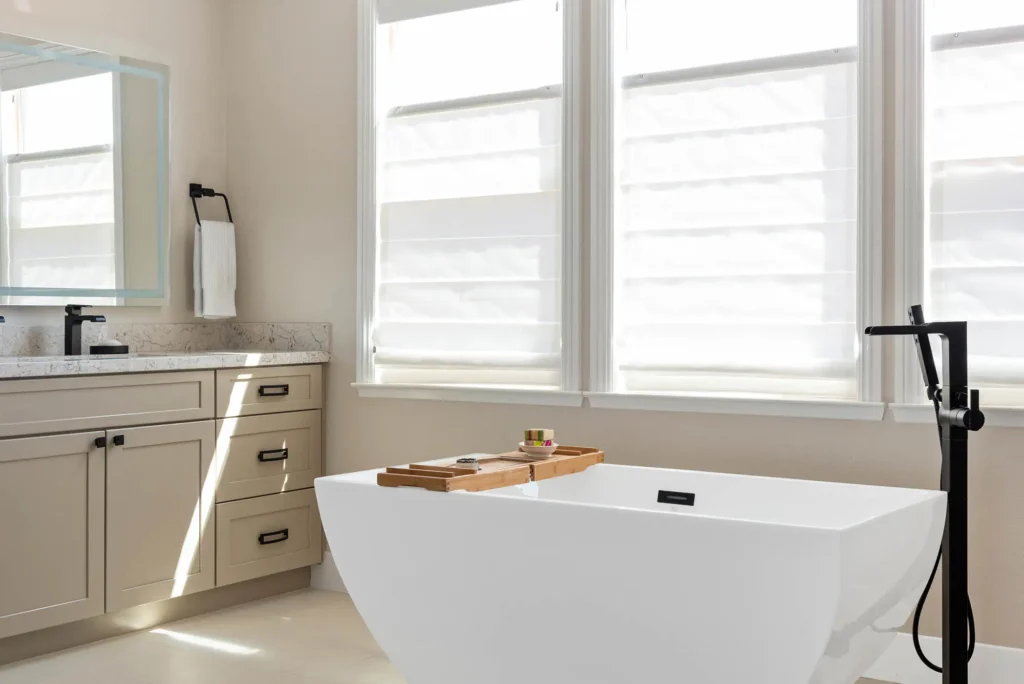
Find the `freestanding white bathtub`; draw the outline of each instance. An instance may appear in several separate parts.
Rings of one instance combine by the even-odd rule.
[[[316,492],[328,541],[347,589],[376,639],[410,684],[642,684],[665,681],[692,684],[852,684],[879,658],[910,614],[939,548],[945,512],[945,495],[939,492],[763,478],[671,470],[599,465],[577,475],[480,493],[439,493],[376,486],[377,470],[317,479]],[[667,497],[693,506],[658,502],[660,490],[678,493]]]

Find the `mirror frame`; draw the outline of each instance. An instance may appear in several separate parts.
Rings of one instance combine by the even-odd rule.
[[[37,57],[152,79],[157,82],[157,134],[158,138],[157,171],[158,194],[157,201],[157,286],[152,289],[125,288],[121,289],[88,289],[21,287],[0,286],[0,297],[66,297],[69,301],[84,298],[115,298],[125,300],[150,300],[145,302],[123,302],[120,306],[146,306],[161,305],[168,295],[169,235],[169,103],[169,67],[161,65],[168,73],[114,62],[120,57],[96,50],[87,55],[70,55],[31,45],[21,44],[0,38],[0,50],[20,53]],[[109,59],[98,58],[95,54],[108,55]],[[12,304],[7,306],[34,306],[31,304]],[[13,38],[22,38],[11,34],[5,34]]]

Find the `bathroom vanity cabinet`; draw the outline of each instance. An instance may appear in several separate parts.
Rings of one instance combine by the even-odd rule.
[[[319,364],[265,368],[241,368],[0,381],[0,639],[318,563],[322,560],[322,537],[312,480],[322,474],[322,368]]]

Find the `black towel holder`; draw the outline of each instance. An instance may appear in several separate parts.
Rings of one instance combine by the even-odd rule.
[[[228,198],[224,193],[217,192],[213,189],[204,187],[198,183],[190,183],[189,188],[189,193],[193,206],[197,223],[201,225],[201,221],[196,200],[198,198],[217,196],[223,198],[226,207],[229,220],[233,223],[233,219]]]

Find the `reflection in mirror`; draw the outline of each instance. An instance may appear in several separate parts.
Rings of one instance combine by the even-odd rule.
[[[166,209],[166,68],[84,50],[0,35],[0,181],[0,305],[63,305],[69,302],[103,305],[158,303],[164,292]]]

